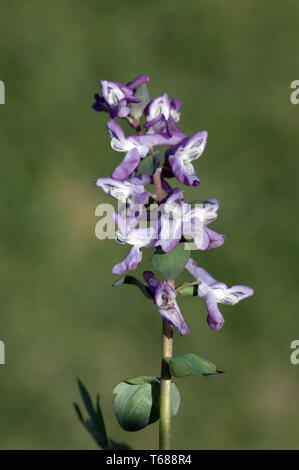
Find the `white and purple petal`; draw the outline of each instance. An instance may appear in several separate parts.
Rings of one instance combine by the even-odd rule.
[[[116,138],[114,139],[121,140],[119,141],[125,140],[125,136],[122,127],[114,120],[109,120],[106,125],[111,139]]]
[[[111,273],[121,275],[119,274],[124,274],[130,270],[136,269],[136,268],[141,261],[142,259],[142,253],[139,247],[137,246],[133,246],[124,259],[119,263],[114,266],[111,270]]]
[[[200,267],[194,259],[190,257],[185,267],[196,280],[211,286],[217,282],[207,271]]]
[[[235,285],[230,288],[224,289],[217,298],[218,302],[225,304],[228,304],[233,305],[244,299],[249,297],[253,295],[254,291],[251,287],[243,285]]]
[[[131,228],[136,225],[134,220],[133,222],[130,218],[121,217],[123,216],[119,213],[115,212],[113,214],[113,219],[118,228],[117,232],[116,233],[116,238],[118,242],[122,243],[126,243],[126,240],[129,235]]]
[[[208,249],[210,240],[208,235],[206,231],[206,227],[197,219],[196,218],[192,218],[192,219],[188,221],[184,221],[183,228],[183,233],[184,235],[192,237],[196,246],[198,250],[204,250]]]
[[[167,120],[163,114],[161,114],[156,117],[143,125],[144,128],[147,129],[147,135],[158,133],[162,134],[166,132],[167,134]]]
[[[125,94],[121,89],[118,84],[114,82],[110,82],[105,80],[101,80],[100,82],[100,86],[102,94],[102,95],[108,106],[112,107],[116,107],[118,105],[119,101],[125,98]]]
[[[167,122],[166,133],[167,131],[168,136],[170,136],[170,137],[174,135],[179,136],[181,140],[185,138],[186,136],[181,130],[177,124],[176,123],[175,119],[171,116],[170,116]]]
[[[207,249],[210,249],[219,247],[223,245],[226,240],[226,236],[224,234],[220,234],[206,227],[205,226],[205,231],[206,231],[209,237],[209,244]]]
[[[127,100],[120,100],[117,106],[115,107],[111,107],[110,110],[110,115],[112,119],[117,118],[115,117],[124,118],[129,115],[130,111],[129,107],[127,105],[127,101],[129,100],[125,99]]]
[[[181,159],[179,155],[173,154],[175,155],[169,155],[169,162],[171,166],[174,175],[175,175],[179,182],[188,186],[198,186],[200,183],[200,181],[196,174],[195,170],[191,162],[185,162]]]
[[[187,140],[182,151],[190,161],[193,161],[199,158],[202,154],[206,146],[208,134],[207,130],[203,130],[198,132],[191,137]]]
[[[181,335],[185,335],[190,333],[190,330],[183,317],[176,301],[176,291],[165,281],[159,283],[155,290],[154,299],[155,304],[158,306],[160,315],[177,329]]]
[[[159,97],[152,100],[151,101],[148,106],[146,110],[146,112],[147,122],[151,121],[156,118],[160,115],[164,116],[166,120],[169,118],[170,112],[170,102],[167,93],[164,93],[163,95]]]
[[[220,311],[219,311],[216,298],[213,292],[209,292],[206,296],[206,306],[208,314],[207,318],[207,322],[211,329],[217,331],[222,328],[222,327],[224,323],[224,319]]]
[[[218,199],[210,199],[206,201],[205,201],[202,206],[198,204],[192,209],[192,213],[194,217],[198,218],[202,223],[206,225],[216,220],[217,216],[217,212],[219,208],[219,204],[217,200]]]
[[[132,148],[126,155],[123,160],[115,169],[112,173],[111,176],[113,178],[121,181],[128,177],[128,176],[132,174],[137,167],[140,161],[140,158],[138,150],[136,148]]]
[[[162,281],[157,280],[155,277],[154,273],[150,271],[144,271],[143,274],[144,279],[147,283],[152,293],[155,294],[156,289],[161,282]]]
[[[107,194],[119,200],[124,203],[128,200],[129,197],[133,195],[134,186],[127,184],[124,182],[119,181],[112,178],[98,178],[94,183],[94,185],[100,188]]]
[[[159,244],[162,248],[164,252],[169,252],[174,250],[178,244],[181,238],[182,234],[182,220],[179,218],[170,219],[169,214],[163,214],[161,217],[161,223],[159,235]]]
[[[155,240],[156,229],[152,226],[148,227],[142,227],[133,229],[129,232],[126,242],[132,245],[151,247],[153,244]]]

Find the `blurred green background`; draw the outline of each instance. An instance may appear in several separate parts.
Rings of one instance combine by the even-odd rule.
[[[111,150],[105,126],[107,115],[96,113],[90,109],[100,78],[125,82],[142,73],[151,75],[150,90],[152,98],[166,92],[183,100],[181,127],[189,135],[203,128],[209,131],[208,147],[196,166],[202,185],[191,191],[193,199],[215,197],[220,200],[220,217],[211,227],[228,236],[224,247],[195,255],[197,260],[218,279],[229,284],[247,284],[255,288],[255,296],[233,307],[221,306],[226,322],[222,330],[216,333],[207,328],[204,304],[200,299],[179,299],[181,309],[191,329],[190,337],[175,336],[175,353],[193,352],[209,359],[228,372],[215,380],[196,376],[176,381],[183,397],[180,412],[173,422],[173,447],[179,449],[206,449],[299,448],[298,410],[299,366],[290,365],[290,342],[299,338],[299,315],[297,311],[298,269],[298,129],[299,107],[290,103],[290,82],[299,78],[299,65],[297,48],[299,4],[297,0],[273,1],[162,1],[34,0],[0,1],[0,78],[6,84],[6,104],[0,107],[0,142],[2,175],[0,189],[1,225],[1,297],[0,338],[6,344],[6,365],[0,366],[0,449],[97,449],[95,444],[78,421],[71,404],[80,401],[75,378],[80,377],[94,397],[99,391],[109,435],[138,449],[157,448],[157,422],[139,433],[127,433],[120,429],[113,412],[112,388],[121,379],[140,374],[159,375],[161,319],[154,306],[130,285],[113,291],[110,269],[125,254],[127,247],[94,237],[97,204],[113,201],[91,184],[97,177],[109,175],[121,156]],[[148,265],[144,262],[137,275]]]

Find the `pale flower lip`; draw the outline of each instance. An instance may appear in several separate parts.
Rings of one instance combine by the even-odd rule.
[[[217,330],[221,329],[224,323],[224,319],[218,308],[218,303],[233,305],[244,299],[253,295],[255,290],[250,287],[243,285],[235,285],[230,288],[225,284],[217,281],[206,271],[202,268],[200,268],[194,259],[190,258],[185,267],[193,276],[200,283],[198,287],[198,296],[206,299],[206,306],[208,314],[207,319],[208,324],[213,330]]]
[[[149,196],[149,192],[145,190],[144,186],[136,177],[135,181],[131,180],[119,181],[112,178],[98,178],[94,183],[94,185],[100,188],[107,194],[119,200],[123,203],[131,202],[143,204],[147,202]]]

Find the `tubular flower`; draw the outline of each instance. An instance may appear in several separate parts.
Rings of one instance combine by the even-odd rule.
[[[145,157],[148,153],[150,149],[150,144],[144,145],[138,142],[134,136],[125,137],[123,130],[120,125],[112,120],[107,123],[107,127],[111,140],[111,147],[115,150],[119,152],[126,152],[126,156],[113,172],[111,176],[115,179],[119,180],[123,180],[127,177],[132,174],[137,167],[140,161],[140,159]]]
[[[120,214],[114,213],[114,219],[118,226],[118,230],[116,233],[116,240],[120,243],[126,243],[133,246],[124,259],[113,267],[111,271],[114,274],[123,274],[131,270],[136,268],[142,259],[141,247],[152,247],[155,241],[155,227],[135,228],[139,221],[139,218],[131,218],[123,219]]]
[[[100,86],[102,97],[98,94],[95,95],[95,102],[93,106],[93,109],[100,112],[105,111],[110,113],[111,118],[119,117],[123,118],[129,115],[130,109],[127,103],[138,103],[140,100],[134,94],[136,87],[141,84],[149,81],[149,77],[146,75],[141,75],[126,85],[116,82],[101,80],[100,82]]]
[[[254,291],[252,288],[244,285],[235,285],[229,288],[226,284],[217,281],[206,271],[198,266],[196,262],[191,257],[186,266],[186,268],[193,276],[200,283],[198,287],[198,296],[206,299],[206,306],[208,314],[207,319],[208,324],[213,330],[217,330],[221,329],[224,323],[224,319],[218,308],[218,303],[233,305],[244,299],[253,295]]]
[[[204,130],[193,135],[192,137],[183,139],[178,145],[169,149],[166,153],[166,157],[172,169],[173,173],[180,183],[190,186],[197,186],[201,183],[197,176],[194,168],[192,162],[198,159],[202,154],[206,146],[208,133]]]
[[[147,134],[164,134],[170,137],[175,134],[183,139],[185,136],[175,122],[178,122],[180,118],[179,110],[181,106],[181,102],[176,98],[170,101],[166,92],[163,95],[157,98],[152,100],[147,107],[146,112],[146,117],[147,121],[144,126],[147,130]]]
[[[136,177],[135,182],[132,180],[119,181],[112,178],[99,178],[94,182],[95,186],[99,187],[107,194],[117,199],[123,203],[131,202],[143,204],[147,202],[149,196],[149,192],[145,190],[144,186]]]
[[[145,280],[154,296],[154,302],[158,307],[160,315],[177,329],[181,335],[185,335],[190,333],[190,330],[185,321],[181,313],[176,301],[176,297],[177,293],[166,281],[163,282],[156,279],[153,272],[149,271],[145,271],[143,274]]]

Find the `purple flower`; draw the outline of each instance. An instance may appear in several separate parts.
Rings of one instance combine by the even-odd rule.
[[[224,323],[224,319],[218,308],[218,303],[233,305],[244,299],[253,295],[255,291],[251,288],[243,285],[235,285],[230,288],[225,284],[217,281],[206,271],[198,266],[196,262],[191,257],[186,266],[186,268],[194,277],[200,283],[198,287],[198,296],[206,299],[206,307],[208,312],[207,321],[208,325],[214,330],[218,330],[221,329]]]
[[[119,180],[123,180],[133,173],[137,167],[140,161],[140,158],[144,158],[148,153],[150,149],[150,144],[145,145],[137,140],[135,136],[130,136],[126,138],[124,134],[123,130],[120,125],[113,120],[109,120],[107,124],[108,131],[111,139],[111,147],[115,150],[121,152],[126,152],[126,156],[113,172],[111,176],[115,179]]]
[[[131,202],[143,204],[147,202],[149,194],[149,192],[145,191],[144,186],[136,177],[135,180],[119,181],[112,178],[99,178],[93,183],[98,187],[99,187],[107,194],[117,199],[123,203]]]
[[[217,199],[211,199],[205,202],[202,207],[197,206],[193,207],[183,201],[184,192],[176,188],[169,192],[164,204],[159,205],[160,214],[159,225],[159,233],[156,245],[160,245],[164,252],[169,252],[175,249],[181,239],[182,235],[189,236],[193,238],[197,248],[203,250],[214,248],[223,244],[225,240],[225,236],[217,233],[206,227],[206,224],[212,222],[216,219],[219,206]]]
[[[166,281],[163,282],[156,279],[154,275],[151,271],[145,271],[143,274],[146,282],[147,282],[150,289],[154,295],[154,303],[158,306],[160,315],[175,327],[176,327],[181,335],[185,335],[190,333],[189,327],[187,325],[181,313],[176,301],[176,297],[177,293]]]
[[[193,135],[192,137],[184,139],[177,145],[169,149],[166,153],[166,158],[171,166],[172,170],[178,181],[189,186],[197,186],[201,183],[195,172],[192,162],[199,158],[205,149],[208,133],[204,130]]]
[[[95,102],[92,108],[98,111],[105,111],[109,112],[112,119],[116,117],[122,118],[128,116],[130,112],[130,108],[128,107],[128,103],[132,102],[137,104],[140,100],[136,97],[134,95],[136,87],[142,83],[145,83],[149,81],[149,77],[145,75],[141,75],[126,85],[118,82],[114,82],[103,80],[100,81],[100,86],[102,97],[97,94],[95,96]]]
[[[181,106],[181,102],[176,98],[170,101],[166,92],[163,95],[159,97],[152,100],[149,104],[146,109],[146,117],[147,121],[144,126],[147,130],[147,134],[161,134],[170,137],[177,134],[182,140],[185,136],[180,129],[176,124],[180,119],[180,115],[179,110]]]
[[[120,243],[127,243],[133,246],[124,259],[119,263],[114,266],[111,270],[113,274],[123,274],[131,270],[136,268],[142,259],[141,247],[152,247],[156,239],[155,237],[156,233],[155,227],[135,228],[139,221],[139,218],[129,217],[125,219],[120,216],[120,214],[114,213],[114,220],[118,226],[118,230],[116,233],[116,240]]]
[[[205,250],[219,247],[224,244],[226,237],[224,234],[220,234],[205,226],[216,220],[219,207],[218,199],[211,198],[204,202],[202,206],[197,205],[191,209],[184,221],[184,229],[183,231],[184,235],[192,237],[194,240],[195,244],[198,249]]]

